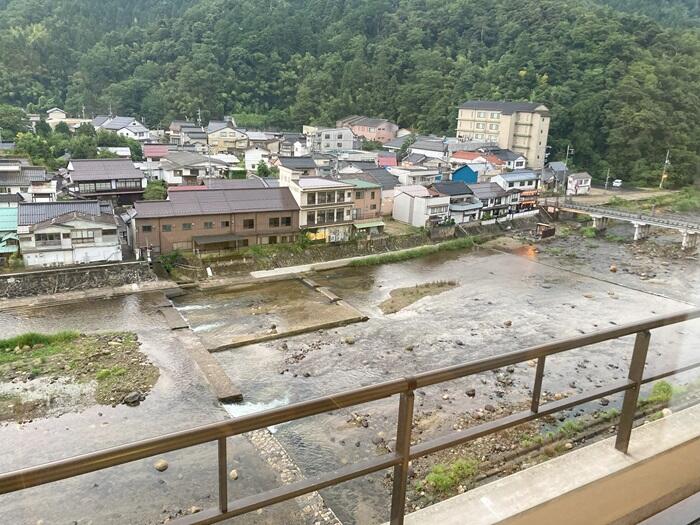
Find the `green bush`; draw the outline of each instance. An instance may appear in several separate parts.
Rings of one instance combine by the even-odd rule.
[[[460,458],[451,464],[449,467],[442,464],[435,465],[425,479],[425,485],[435,492],[440,493],[450,492],[460,484],[473,478],[478,472],[478,462],[471,458]]]
[[[658,381],[653,387],[651,393],[646,400],[649,404],[664,403],[668,403],[671,399],[673,395],[673,388],[669,382],[663,381]]]
[[[580,229],[581,234],[586,238],[594,238],[596,237],[598,232],[597,232],[596,228],[595,228],[591,226],[587,227],[584,227]]]
[[[15,347],[32,346],[39,344],[47,346],[58,343],[68,342],[74,340],[79,336],[78,332],[70,331],[63,331],[53,334],[42,334],[34,332],[27,333],[14,337],[0,340],[0,349],[14,349]]]

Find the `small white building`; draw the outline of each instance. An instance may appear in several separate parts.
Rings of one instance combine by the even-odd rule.
[[[429,185],[442,180],[442,173],[436,169],[429,169],[422,167],[388,166],[386,169],[393,175],[397,176],[400,184],[404,186],[421,185],[429,186]]]
[[[55,201],[57,196],[57,182],[47,173],[45,168],[31,165],[23,159],[7,159],[0,163],[0,195],[18,195],[22,198],[15,201],[34,202],[46,202]]]
[[[247,172],[255,172],[261,161],[263,161],[269,166],[270,162],[269,161],[271,152],[259,145],[256,145],[249,148],[245,152],[245,168]]]
[[[568,195],[580,195],[589,194],[591,187],[592,177],[586,172],[581,172],[577,173],[568,174],[566,193]]]
[[[442,196],[436,191],[419,185],[399,186],[395,188],[392,216],[397,221],[417,227],[425,227],[443,222],[450,218],[450,196]]]
[[[19,238],[19,244],[25,267],[32,268],[108,262],[117,262],[122,260],[122,249],[118,233],[118,228],[111,204],[96,201],[62,201],[47,203],[20,203],[18,207],[18,222],[17,231]]]
[[[345,182],[336,181],[315,177],[301,177],[291,181],[288,186],[295,200],[301,209],[299,223],[299,227],[306,230],[309,238],[313,240],[324,240],[328,242],[339,242],[349,240],[352,233],[353,223],[352,212],[354,205],[353,197],[354,185]]]
[[[133,117],[108,116],[102,115],[95,117],[92,122],[93,127],[97,130],[102,130],[116,133],[123,136],[142,142],[146,142],[150,140],[150,133],[147,127]]]

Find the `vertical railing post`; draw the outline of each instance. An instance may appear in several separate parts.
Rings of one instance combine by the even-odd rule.
[[[413,420],[414,394],[414,389],[416,385],[415,380],[411,379],[408,382],[408,391],[400,395],[399,410],[396,441],[396,451],[401,457],[401,462],[394,467],[393,478],[392,499],[390,519],[390,525],[402,525],[404,521],[406,494],[406,490],[408,479],[408,468]]]
[[[632,387],[625,391],[621,414],[618,426],[615,448],[623,453],[627,453],[642,379],[644,371],[645,363],[651,335],[649,331],[642,331],[637,333],[632,356],[629,368],[628,379],[635,383]]]
[[[545,355],[538,358],[537,362],[535,375],[535,379],[533,387],[531,403],[531,410],[533,413],[537,413],[539,409],[540,400],[543,377],[545,365]]]
[[[227,451],[226,438],[220,438],[218,441],[218,485],[219,505],[219,509],[222,514],[228,512],[228,495],[227,462]]]

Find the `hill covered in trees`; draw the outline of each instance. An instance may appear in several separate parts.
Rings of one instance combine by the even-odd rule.
[[[305,123],[329,124],[342,115],[356,113],[383,116],[421,132],[454,133],[457,104],[468,98],[542,101],[552,109],[550,140],[557,158],[570,142],[576,150],[574,163],[601,177],[609,166],[613,176],[650,184],[658,179],[667,147],[671,149],[672,179],[676,184],[690,183],[700,167],[700,131],[696,121],[700,111],[700,44],[694,1],[560,0],[119,0],[0,0],[0,102],[38,111],[58,104],[71,112],[104,113],[110,105],[115,113],[141,116],[150,127],[168,123],[173,117],[194,116],[200,108],[205,119],[235,113],[239,125],[296,128]],[[630,14],[638,3],[640,14]]]

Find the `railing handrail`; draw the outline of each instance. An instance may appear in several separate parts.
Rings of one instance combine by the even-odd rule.
[[[347,407],[383,399],[397,394],[401,394],[397,451],[336,472],[282,487],[238,502],[229,508],[226,496],[226,475],[219,479],[220,497],[219,510],[198,514],[205,523],[212,523],[303,494],[392,466],[396,468],[392,504],[392,523],[402,524],[405,495],[407,464],[409,460],[442,449],[614,393],[625,391],[625,406],[631,404],[623,413],[630,431],[639,385],[651,381],[700,366],[700,362],[661,372],[643,379],[643,370],[650,330],[700,318],[700,307],[682,312],[659,316],[586,334],[534,346],[521,350],[439,369],[243,416],[220,422],[193,428],[23,469],[0,474],[0,495],[92,472],[180,449],[215,441],[219,441],[219,472],[226,466],[226,438],[248,432]],[[531,410],[509,416],[412,446],[410,440],[414,389],[454,380],[533,359],[538,359]],[[540,411],[539,400],[546,356],[634,334],[637,336],[629,378],[612,383],[603,388],[543,405]],[[617,447],[626,451],[628,434]],[[398,476],[402,479],[402,486],[396,486]],[[197,518],[186,523],[201,523]]]

